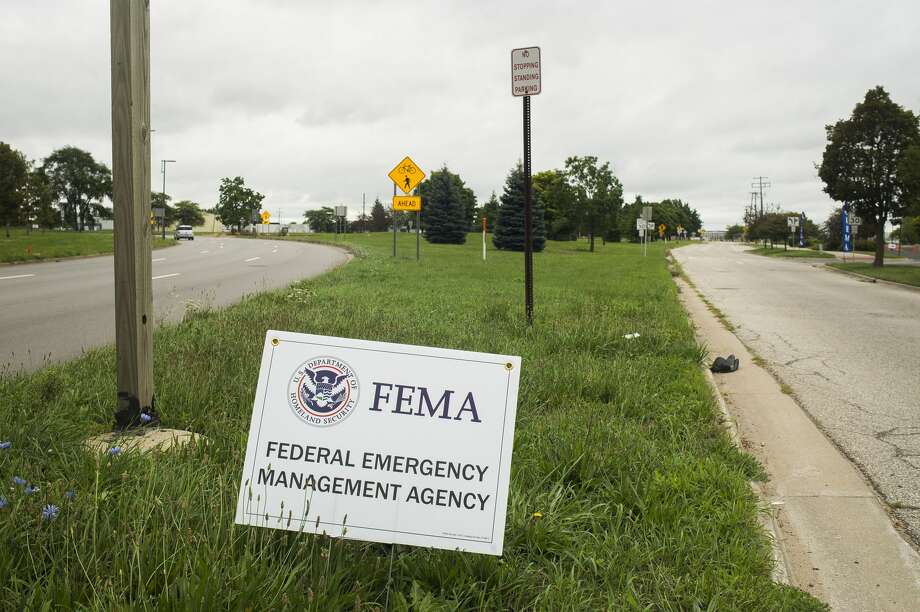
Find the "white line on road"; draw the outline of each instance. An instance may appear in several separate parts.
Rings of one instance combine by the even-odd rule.
[[[246,262],[251,262],[260,259],[259,255],[255,257],[252,257],[245,260],[243,261]]]
[[[152,280],[156,280],[161,279],[175,277],[180,275],[182,273],[169,273],[171,274],[166,274],[152,277]]]
[[[209,253],[209,250],[202,250],[201,249],[200,254],[205,254]]]
[[[154,263],[161,262],[166,260],[166,258],[156,258],[151,260]]]
[[[0,280],[8,280],[22,278],[34,277],[36,275],[34,274],[25,274],[21,275],[17,275],[2,277],[0,277]]]

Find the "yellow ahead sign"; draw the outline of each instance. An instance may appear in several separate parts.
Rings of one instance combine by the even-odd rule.
[[[395,211],[421,211],[421,196],[393,196],[393,202],[392,209]]]
[[[261,216],[261,220],[263,224],[268,224],[271,216],[270,212],[266,211],[263,211],[260,216]]]
[[[407,156],[389,172],[388,176],[404,193],[409,194],[425,177],[425,173]]]

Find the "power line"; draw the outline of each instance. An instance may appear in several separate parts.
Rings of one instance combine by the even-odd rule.
[[[759,192],[760,208],[760,212],[759,216],[763,216],[764,214],[763,192],[765,188],[771,188],[771,183],[765,179],[770,177],[758,176],[753,178],[756,182],[751,184],[751,188],[757,188]]]

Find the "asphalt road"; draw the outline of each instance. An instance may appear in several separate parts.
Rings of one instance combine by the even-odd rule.
[[[36,369],[50,362],[66,360],[80,355],[84,350],[115,342],[113,256],[102,256],[53,262],[0,266],[0,372]],[[177,246],[153,251],[152,281],[155,316],[158,322],[181,320],[188,307],[211,307],[231,304],[245,295],[283,286],[297,280],[318,275],[346,261],[348,256],[340,249],[301,242],[199,237],[192,241],[183,241]]]
[[[820,427],[866,474],[903,522],[916,544],[920,544],[920,341],[920,292],[880,283],[868,283],[849,276],[822,269],[820,264],[799,260],[787,260],[744,253],[745,247],[728,243],[708,243],[674,250],[674,255],[701,292],[735,324],[739,338],[769,363],[770,368],[794,391],[795,396]]]

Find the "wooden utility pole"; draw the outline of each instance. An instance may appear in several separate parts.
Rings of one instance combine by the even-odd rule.
[[[118,407],[115,415],[116,429],[124,429],[142,424],[141,412],[153,418],[152,330],[153,326],[151,241],[153,228],[150,218],[151,170],[150,166],[149,41],[149,0],[110,0],[113,183],[114,225],[114,254]]]

